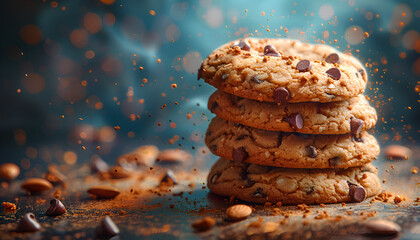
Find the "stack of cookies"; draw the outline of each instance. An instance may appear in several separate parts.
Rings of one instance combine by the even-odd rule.
[[[308,44],[296,40],[278,39],[247,39],[228,43],[217,49],[206,58],[199,70],[198,76],[218,89],[209,99],[208,108],[217,115],[211,122],[207,131],[205,142],[212,153],[221,157],[212,168],[208,177],[208,186],[211,191],[222,196],[232,196],[242,200],[256,203],[311,204],[346,202],[360,202],[379,193],[380,183],[376,173],[376,168],[370,164],[379,154],[380,148],[375,138],[366,131],[376,124],[377,118],[375,109],[371,107],[363,95],[367,80],[367,75],[361,63],[354,57],[341,53],[329,46]]]

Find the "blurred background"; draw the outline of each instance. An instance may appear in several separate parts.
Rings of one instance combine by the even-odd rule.
[[[2,14],[1,60],[0,115],[1,162],[15,162],[25,170],[27,176],[37,175],[50,163],[74,165],[89,161],[93,155],[101,155],[108,163],[114,163],[117,156],[143,144],[154,144],[163,149],[178,147],[213,160],[203,142],[204,134],[212,115],[206,108],[207,99],[215,89],[197,78],[197,69],[210,52],[226,42],[245,37],[293,38],[313,43],[325,43],[356,56],[365,64],[370,80],[366,93],[378,112],[379,121],[374,132],[382,146],[397,143],[415,146],[419,140],[420,46],[420,2],[395,0],[284,1],[218,0],[181,1],[87,0],[57,1],[43,0],[17,0],[13,1],[0,1]]]

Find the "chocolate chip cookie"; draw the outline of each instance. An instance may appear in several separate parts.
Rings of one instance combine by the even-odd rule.
[[[215,164],[208,175],[207,184],[210,190],[216,194],[229,197],[232,196],[245,201],[262,204],[266,202],[276,203],[280,202],[284,204],[314,204],[329,203],[352,202],[362,202],[368,197],[376,196],[379,193],[381,188],[379,179],[376,175],[376,168],[369,164],[361,166],[344,169],[292,169],[271,167],[254,164],[233,162],[226,159],[220,159]]]
[[[345,101],[326,103],[314,103],[314,102],[279,105],[277,103],[261,102],[239,97],[219,91],[217,91],[209,97],[208,108],[219,117],[231,121],[256,128],[274,131],[293,132],[312,134],[344,134],[358,131],[357,125],[350,123],[360,119],[363,123],[360,127],[360,131],[364,131],[370,129],[376,124],[377,118],[375,109],[371,107],[363,95],[358,96]],[[299,128],[291,123],[289,117],[299,113],[303,127]],[[351,127],[356,125],[356,129]]]
[[[271,166],[293,168],[345,168],[362,165],[373,161],[378,154],[380,149],[374,137],[365,131],[355,135],[348,134],[340,135],[314,135],[295,133],[290,133],[262,130],[238,124],[216,117],[211,122],[206,133],[205,142],[212,153],[220,157],[239,162],[245,162]]]
[[[281,39],[266,39],[248,38],[225,44],[211,53],[204,61],[198,72],[198,78],[203,78],[206,82],[223,91],[234,95],[254,100],[283,103],[310,102],[328,102],[345,100],[363,93],[367,82],[367,74],[362,65],[356,58],[340,52],[329,46],[304,43],[297,40]]]

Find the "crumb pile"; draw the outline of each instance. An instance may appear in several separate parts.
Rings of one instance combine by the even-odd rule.
[[[376,110],[369,105],[363,93],[368,80],[363,65],[355,58],[328,46],[303,43],[297,40],[248,38],[239,41],[227,43],[214,51],[207,57],[199,69],[198,76],[218,89],[209,99],[208,107],[216,116],[209,125],[205,141],[211,152],[221,158],[212,168],[208,177],[208,187],[214,193],[256,203],[313,204],[345,202],[360,202],[379,193],[381,188],[375,167],[370,164],[378,155],[380,150],[376,139],[367,131],[375,126],[377,119]]]

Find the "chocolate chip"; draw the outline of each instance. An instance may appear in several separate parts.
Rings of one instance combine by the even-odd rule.
[[[302,60],[297,63],[296,67],[299,72],[306,72],[311,70],[312,69],[311,62],[308,60]]]
[[[203,78],[203,71],[204,73],[203,68],[203,62],[198,70],[197,79],[198,80],[200,79]]]
[[[305,193],[309,194],[313,193],[315,189],[314,190],[314,186],[310,186],[312,187],[308,187],[304,189]]]
[[[46,214],[48,216],[56,216],[61,215],[67,212],[67,211],[64,205],[60,200],[56,199],[52,199],[50,202],[50,207],[47,209]]]
[[[287,103],[290,98],[290,96],[289,92],[286,88],[282,87],[277,87],[273,92],[273,100],[278,103],[284,104]]]
[[[333,53],[329,55],[325,58],[325,61],[328,63],[334,63],[332,64],[336,63],[339,64],[341,61],[340,57],[337,53]]]
[[[109,216],[106,216],[102,221],[100,225],[96,230],[96,235],[99,236],[108,237],[112,237],[118,235],[119,233],[120,232],[118,227],[112,220]]]
[[[352,136],[352,141],[354,141],[364,143],[365,141],[365,139],[364,138],[360,138],[355,136]]]
[[[267,196],[265,195],[267,194],[263,193],[263,189],[261,188],[257,188],[257,190],[253,193],[253,197],[259,198],[263,198]]]
[[[307,149],[308,153],[308,157],[315,158],[317,157],[317,149],[313,146],[308,146]]]
[[[244,147],[238,147],[240,148],[236,148],[233,150],[232,157],[234,161],[241,162],[245,161],[248,157],[248,154]]]
[[[35,232],[40,230],[41,228],[41,226],[37,221],[33,213],[26,213],[22,219],[19,223],[16,229],[17,232]]]
[[[266,45],[264,48],[264,55],[267,56],[279,57],[281,56],[279,52],[277,52],[277,50],[271,45]]]
[[[241,135],[237,137],[236,140],[239,141],[244,139],[248,137],[248,135]]]
[[[241,40],[240,41],[236,43],[231,46],[233,48],[237,46],[241,48],[241,50],[248,51],[252,50],[251,49],[251,48],[250,44],[247,41]]]
[[[361,75],[363,78],[366,73],[364,69],[361,69],[357,71],[361,74]]]
[[[212,176],[210,182],[210,183],[215,184],[217,180],[220,176],[217,174],[216,174]]]
[[[256,83],[259,84],[263,82],[263,81],[258,78],[258,75],[256,75],[252,77],[251,80]]]
[[[214,113],[215,109],[219,107],[219,105],[217,101],[213,102],[213,103],[210,110],[213,114]]]
[[[210,149],[212,152],[216,152],[217,150],[217,145],[212,145],[211,147],[210,145]]]
[[[172,186],[177,184],[176,178],[175,175],[172,170],[167,170],[165,174],[162,178],[160,182],[160,185],[167,185]]]
[[[90,165],[90,170],[91,168],[92,173],[103,172],[104,172],[108,171],[109,167],[110,166],[99,157],[95,157],[91,159],[93,160],[92,161]]]
[[[248,188],[253,186],[255,183],[255,182],[248,178],[246,182],[243,186],[244,188]]]
[[[359,202],[357,203],[364,201],[366,198],[366,190],[361,186],[359,186],[355,184],[348,181],[347,182],[349,186],[349,194],[351,198],[354,202]]]
[[[339,165],[340,161],[340,158],[338,157],[335,157],[331,158],[327,161],[329,161],[329,165],[330,167],[334,167],[338,165]]]
[[[286,118],[285,120],[293,127],[297,129],[302,129],[303,127],[303,119],[301,115],[297,113],[298,114],[293,114]]]
[[[327,75],[331,78],[335,80],[339,80],[341,77],[341,73],[339,69],[335,68],[330,68],[330,69],[326,71]]]
[[[351,133],[354,135],[359,135],[363,127],[364,123],[364,121],[360,119],[355,118],[351,118],[350,121]]]

